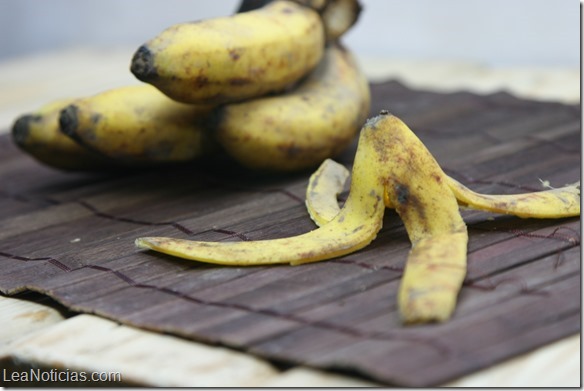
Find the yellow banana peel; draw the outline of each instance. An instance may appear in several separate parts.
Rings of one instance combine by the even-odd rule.
[[[402,121],[383,111],[379,116],[368,120],[361,132],[352,172],[349,197],[341,209],[336,198],[342,190],[349,175],[345,168],[331,160],[326,160],[310,179],[306,194],[306,204],[308,212],[319,228],[295,237],[261,241],[218,243],[155,237],[137,238],[136,245],[140,248],[149,249],[184,258],[226,265],[249,265],[287,263],[295,265],[329,259],[362,249],[374,239],[382,225],[384,206],[395,208],[405,226],[412,245],[406,264],[398,296],[398,305],[404,323],[442,322],[449,319],[456,307],[457,296],[465,276],[468,238],[467,228],[460,214],[459,204],[490,211],[515,214],[521,217],[553,218],[579,215],[579,184],[541,192],[515,195],[483,195],[473,192],[446,175],[426,147]]]
[[[454,179],[448,178],[449,185],[461,205],[476,209],[484,210],[495,213],[508,214],[523,218],[562,218],[576,216],[580,215],[580,182],[558,188],[536,192],[518,194],[502,195],[493,195],[481,194],[473,191]]]
[[[404,186],[402,181],[391,181],[384,198],[386,206],[396,208],[403,219],[413,244],[406,266],[398,299],[402,315],[407,323],[448,320],[456,304],[456,296],[465,274],[466,246],[468,239],[466,231],[452,204],[452,196],[448,195],[450,207],[445,210],[452,212],[452,216],[434,216],[435,206],[429,215],[418,206],[403,208],[403,201],[409,202],[411,186]],[[423,184],[421,197],[426,196],[435,200],[415,200],[421,205],[431,206],[432,202],[446,203],[444,197],[436,198],[440,194],[448,193],[444,188],[439,192],[435,185],[443,180],[461,206],[497,213],[509,214],[524,218],[561,218],[580,215],[580,182],[565,187],[530,193],[507,195],[487,195],[474,192],[442,172],[419,143],[413,141],[413,133],[405,132],[404,139],[409,139],[415,152],[409,150],[404,154],[391,155],[405,164],[392,166],[403,170],[394,174],[394,178],[403,178],[408,181]],[[306,203],[309,214],[317,225],[323,225],[338,213],[339,206],[336,198],[350,174],[347,169],[331,160],[326,160],[310,178],[306,194]],[[420,175],[411,159],[422,167],[427,180],[416,180],[414,175]],[[400,124],[392,128],[404,130],[404,125]],[[414,213],[415,218],[408,217],[409,213]],[[426,161],[420,161],[425,155]]]
[[[407,260],[398,295],[398,303],[402,319],[407,323],[442,321],[449,319],[455,307],[457,297],[466,273],[466,260],[468,236],[466,226],[460,214],[457,201],[446,180],[446,176],[432,155],[410,129],[396,117],[387,115],[379,117],[378,126],[392,136],[385,145],[379,146],[388,150],[390,159],[386,164],[387,174],[384,174],[385,198],[396,211],[405,225],[412,247]]]
[[[552,219],[579,216],[581,200],[580,191],[580,181],[557,188],[527,193],[497,195],[476,193],[452,177],[446,176],[447,182],[457,199],[459,206],[493,213],[513,215],[522,218]],[[340,209],[336,197],[341,192],[351,173],[342,165],[337,163],[333,160],[327,158],[310,178],[306,194],[306,204],[309,214],[315,223],[320,226],[332,219]],[[385,203],[387,207],[392,207],[391,201],[386,198]]]
[[[338,195],[343,191],[346,182],[351,173],[342,165],[331,159],[326,159],[316,171],[311,175],[306,192],[305,202],[308,213],[317,226],[322,226],[334,219],[341,209],[337,200]]]
[[[241,242],[205,242],[159,237],[145,237],[136,239],[136,245],[140,248],[153,250],[182,258],[217,264],[240,266],[288,263],[294,265],[325,260],[354,252],[368,245],[376,236],[382,225],[384,209],[383,200],[383,183],[380,179],[377,169],[387,157],[385,151],[377,148],[379,132],[375,132],[366,126],[361,133],[359,147],[355,159],[350,194],[342,209],[331,221],[319,228],[299,236],[269,240]]]

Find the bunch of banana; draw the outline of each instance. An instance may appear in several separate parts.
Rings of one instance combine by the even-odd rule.
[[[462,206],[523,217],[544,218],[560,218],[580,215],[580,183],[562,188],[517,195],[483,195],[474,192],[445,174],[432,155],[412,131],[402,121],[384,111],[378,116],[368,120],[361,132],[353,167],[349,196],[341,209],[336,198],[350,174],[344,167],[328,159],[310,178],[306,193],[306,204],[309,214],[320,228],[298,236],[271,240],[239,242],[202,242],[160,237],[136,238],[136,246],[187,259],[219,264],[243,266],[288,263],[294,265],[325,260],[351,253],[363,248],[373,241],[381,228],[385,207],[394,208],[403,221],[412,245],[407,261],[398,297],[398,304],[404,323],[443,321],[451,318],[466,271],[468,232],[458,208]]]
[[[131,71],[146,84],[117,88],[88,97],[56,102],[36,113],[35,132],[28,131],[30,114],[16,121],[13,128],[14,139],[21,148],[43,162],[58,168],[73,170],[102,169],[114,166],[144,166],[191,161],[212,154],[225,151],[241,164],[254,169],[289,171],[314,167],[343,150],[350,143],[365,120],[370,106],[369,86],[351,54],[336,41],[355,23],[361,9],[357,0],[276,0],[256,9],[231,16],[172,26],[138,49],[132,60]]]

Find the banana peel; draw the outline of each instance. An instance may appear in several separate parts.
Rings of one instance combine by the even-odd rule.
[[[305,202],[307,210],[311,218],[315,223],[319,227],[328,223],[339,213],[341,209],[337,201],[337,197],[343,190],[346,182],[351,173],[342,165],[331,159],[326,159],[316,171],[310,177],[306,193]]]
[[[401,120],[383,110],[379,116],[369,119],[362,129],[351,175],[351,182],[348,199],[340,209],[336,197],[342,190],[348,177],[348,170],[331,160],[326,160],[310,178],[306,196],[307,211],[319,228],[296,237],[258,241],[220,243],[192,241],[157,237],[137,238],[136,245],[140,248],[152,250],[183,258],[218,264],[236,266],[285,263],[294,265],[325,260],[354,252],[367,246],[381,229],[385,207],[394,208],[403,221],[412,245],[407,261],[398,296],[398,304],[403,321],[409,323],[443,322],[451,317],[456,305],[457,296],[466,273],[468,233],[458,207],[465,206],[501,213],[514,214],[521,217],[554,218],[580,215],[580,195],[579,184],[540,192],[515,195],[482,195],[473,191],[446,175],[429,151],[411,130]]]
[[[522,218],[553,219],[580,216],[580,181],[557,188],[528,193],[497,195],[477,193],[451,177],[445,176],[449,186],[457,199],[459,206],[494,213],[511,215]],[[311,219],[319,226],[325,224],[333,218],[340,209],[336,198],[343,190],[346,182],[350,176],[350,171],[340,164],[331,159],[326,159],[310,178],[307,190],[305,203]],[[392,205],[389,199],[385,199],[385,205],[391,209]]]
[[[447,320],[454,309],[456,296],[452,292],[457,292],[465,274],[466,244],[468,240],[466,233],[457,216],[429,221],[435,217],[429,216],[416,221],[403,215],[404,211],[399,212],[400,206],[410,195],[401,181],[393,182],[394,191],[386,191],[384,199],[387,207],[396,207],[408,229],[413,246],[408,258],[398,299],[402,315],[406,321],[412,323],[433,320],[442,321]],[[460,206],[495,213],[508,214],[523,218],[562,218],[580,215],[580,182],[544,191],[506,195],[488,195],[475,192],[436,168],[430,160],[422,163],[427,174],[436,179],[441,178],[451,190]],[[310,216],[317,225],[325,225],[340,209],[337,198],[350,174],[346,168],[328,158],[310,178],[306,194],[306,205]],[[428,232],[423,226],[423,219],[436,225],[434,234],[423,234]],[[437,195],[436,189],[431,190],[432,181],[428,181],[424,188],[425,195]],[[411,167],[408,163],[402,177],[411,182],[412,171],[417,175],[417,170],[408,171]],[[441,227],[440,223],[458,221],[459,229],[452,229],[446,225]],[[429,157],[415,142],[416,155]],[[439,261],[448,258],[437,254],[446,251],[450,253],[448,263]],[[417,208],[413,208],[409,213],[424,214]],[[448,210],[455,211],[451,204]],[[396,160],[404,157],[395,155]]]
[[[385,204],[393,206],[403,222],[412,245],[406,264],[398,295],[398,304],[403,320],[408,323],[443,321],[449,319],[455,307],[457,297],[466,273],[466,261],[468,234],[455,197],[445,179],[446,175],[424,145],[404,123],[394,116],[388,116],[380,118],[379,125],[392,137],[382,147],[388,149],[391,159],[386,163],[388,172],[385,178]]]
[[[491,195],[481,194],[473,191],[454,179],[448,176],[449,185],[461,205],[476,209],[482,210],[495,213],[514,215],[521,218],[562,218],[576,216],[580,215],[580,181],[564,186],[564,187],[529,193],[506,195]]]
[[[161,237],[145,237],[136,239],[136,245],[140,248],[153,250],[182,258],[217,264],[239,266],[278,264],[290,264],[294,265],[325,260],[354,252],[368,245],[376,236],[382,225],[384,211],[383,196],[383,182],[377,171],[387,157],[386,151],[377,147],[378,143],[377,136],[382,134],[366,126],[361,133],[359,147],[355,159],[350,194],[341,211],[325,225],[307,233],[293,237],[279,239],[242,242],[228,242],[224,243],[193,241]]]

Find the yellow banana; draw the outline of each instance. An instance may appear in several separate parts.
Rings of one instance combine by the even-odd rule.
[[[62,111],[60,115],[61,131],[85,147],[126,165],[146,165],[189,161],[214,151],[216,144],[209,132],[205,123],[209,118],[212,110],[211,106],[194,106],[173,101],[152,86],[145,84],[112,89],[93,96],[77,100]]]
[[[312,9],[290,1],[278,0],[257,10],[237,14],[232,16],[173,25],[139,48],[132,59],[131,71],[140,80],[150,83],[175,100],[189,103],[204,104],[234,102],[283,90],[299,80],[317,65],[322,56],[324,48],[324,29],[319,15]]]
[[[112,161],[89,150],[79,145],[70,138],[60,132],[59,127],[59,112],[65,107],[74,101],[73,99],[65,99],[52,102],[31,113],[20,116],[14,123],[12,129],[12,136],[15,143],[24,151],[40,162],[59,169],[68,170],[97,170],[106,169],[113,166]]]
[[[332,45],[326,49],[325,55],[318,67],[296,88],[284,94],[250,100],[245,102],[228,104],[219,108],[217,118],[217,139],[227,152],[244,166],[255,169],[283,171],[299,170],[317,166],[322,161],[339,153],[349,145],[366,119],[370,108],[370,93],[367,81],[349,51],[337,45]]]
[[[383,167],[383,163],[388,157],[385,151],[379,148],[379,138],[384,135],[372,127],[366,125],[361,133],[359,144],[354,163],[352,183],[349,196],[342,209],[333,220],[317,229],[295,237],[270,240],[239,242],[202,242],[160,237],[146,237],[136,239],[136,245],[140,248],[149,249],[183,258],[217,264],[242,266],[287,263],[295,265],[310,262],[314,262],[332,258],[356,251],[368,245],[376,236],[382,225],[384,211],[383,198],[383,179],[378,170]]]

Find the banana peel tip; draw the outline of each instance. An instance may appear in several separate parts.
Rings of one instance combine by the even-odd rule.
[[[137,238],[134,243],[137,248],[144,249],[153,249],[156,245],[156,238],[142,237],[141,238]]]

